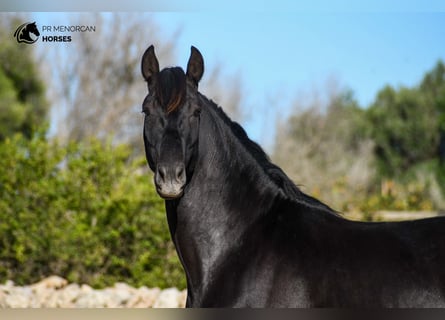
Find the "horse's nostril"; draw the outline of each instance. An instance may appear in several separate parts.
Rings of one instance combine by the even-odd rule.
[[[166,168],[161,166],[162,167],[158,167],[158,174],[159,178],[161,181],[165,181],[166,175]]]
[[[177,180],[181,180],[185,179],[185,172],[184,167],[180,166],[182,167],[177,167],[176,170],[176,176]]]

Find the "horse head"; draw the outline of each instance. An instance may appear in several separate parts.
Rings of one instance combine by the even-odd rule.
[[[198,92],[198,84],[204,72],[204,67],[202,55],[196,48],[192,46],[186,73],[179,67],[166,68],[160,71],[158,61],[155,54],[154,47],[150,46],[143,55],[141,66],[142,74],[147,83],[148,89],[148,94],[144,100],[142,110],[145,114],[143,136],[147,161],[150,167],[155,174],[155,183],[158,194],[165,199],[174,199],[182,196],[187,182],[193,173],[197,151],[200,115],[201,109]]]
[[[31,33],[38,37],[39,35],[40,37],[40,33],[37,28],[36,23],[37,22],[33,22],[33,23],[28,24],[25,29],[28,33],[28,37],[30,32]]]

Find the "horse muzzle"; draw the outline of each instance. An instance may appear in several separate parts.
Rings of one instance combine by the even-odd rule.
[[[156,170],[155,177],[155,181],[156,189],[159,195],[166,200],[170,200],[178,198],[183,195],[186,182],[186,177],[185,168],[183,164],[176,164],[178,165],[170,166],[158,165]]]

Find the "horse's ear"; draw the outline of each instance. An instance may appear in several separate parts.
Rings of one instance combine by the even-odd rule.
[[[191,46],[191,54],[188,62],[186,74],[188,78],[190,78],[194,83],[197,86],[202,77],[202,76],[204,72],[204,63],[203,58],[201,54],[198,49],[193,46]]]
[[[144,53],[142,58],[141,67],[142,74],[144,78],[147,82],[150,81],[151,77],[155,74],[159,72],[159,64],[154,51],[154,47],[152,44]]]

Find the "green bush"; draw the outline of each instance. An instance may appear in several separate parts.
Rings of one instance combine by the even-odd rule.
[[[114,145],[93,140],[82,143],[73,143],[63,147],[56,142],[45,139],[43,135],[36,134],[30,141],[21,135],[17,135],[0,143],[0,282],[11,279],[20,284],[30,283],[52,274],[60,275],[73,282],[86,283],[98,288],[111,285],[117,281],[124,281],[134,286],[185,287],[185,279],[168,231],[163,202],[156,193],[144,159],[131,160],[129,147]]]
[[[380,210],[405,211],[430,211],[434,209],[434,205],[430,199],[431,198],[428,193],[429,187],[428,182],[421,181],[408,183],[409,184],[404,185],[391,180],[382,181],[382,189],[371,194],[363,201],[357,204],[359,211],[363,213],[363,220],[373,220],[373,213]]]

